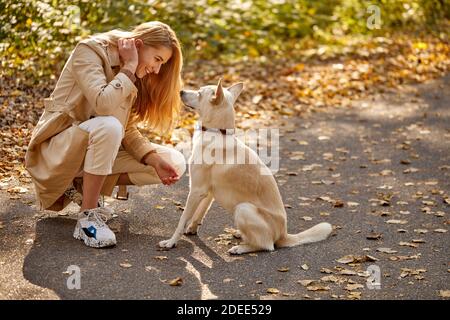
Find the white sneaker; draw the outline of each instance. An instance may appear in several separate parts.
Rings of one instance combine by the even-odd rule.
[[[107,219],[112,217],[113,211],[112,209],[104,207],[97,207],[99,208],[87,209],[80,213],[78,221],[73,234],[74,238],[80,240],[84,241],[85,245],[91,247],[100,248],[112,246],[116,245],[116,239],[115,235],[106,224]]]

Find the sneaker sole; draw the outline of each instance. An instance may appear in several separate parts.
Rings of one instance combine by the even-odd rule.
[[[95,239],[88,237],[77,224],[74,231],[73,236],[76,239],[84,242],[85,245],[89,247],[100,248],[111,247],[116,245],[116,241],[115,240],[103,241],[99,241]]]

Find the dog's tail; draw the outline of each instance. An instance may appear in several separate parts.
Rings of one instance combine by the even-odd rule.
[[[324,222],[316,225],[304,231],[297,234],[288,234],[283,238],[276,242],[276,247],[290,247],[310,243],[316,242],[324,240],[329,236],[332,231],[332,226],[328,223]]]

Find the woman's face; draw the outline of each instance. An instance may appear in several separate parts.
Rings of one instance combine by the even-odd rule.
[[[140,45],[138,51],[138,66],[136,70],[136,75],[138,78],[142,78],[148,74],[153,73],[158,74],[160,70],[162,64],[164,64],[171,58],[172,54],[172,49],[164,46],[157,47],[153,47],[145,45]]]

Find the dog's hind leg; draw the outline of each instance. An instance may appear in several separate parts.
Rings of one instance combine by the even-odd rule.
[[[207,213],[214,199],[212,194],[211,192],[208,196],[201,201],[194,215],[190,221],[186,224],[187,226],[186,231],[185,229],[185,234],[193,235],[197,234],[198,228],[199,225],[202,224],[204,217]]]
[[[239,245],[232,247],[228,252],[231,254],[240,254],[258,251],[274,251],[274,243],[272,237],[272,232],[267,223],[258,212],[258,208],[252,204],[248,203],[241,203],[235,207],[234,217],[235,223],[241,234],[243,242]]]

